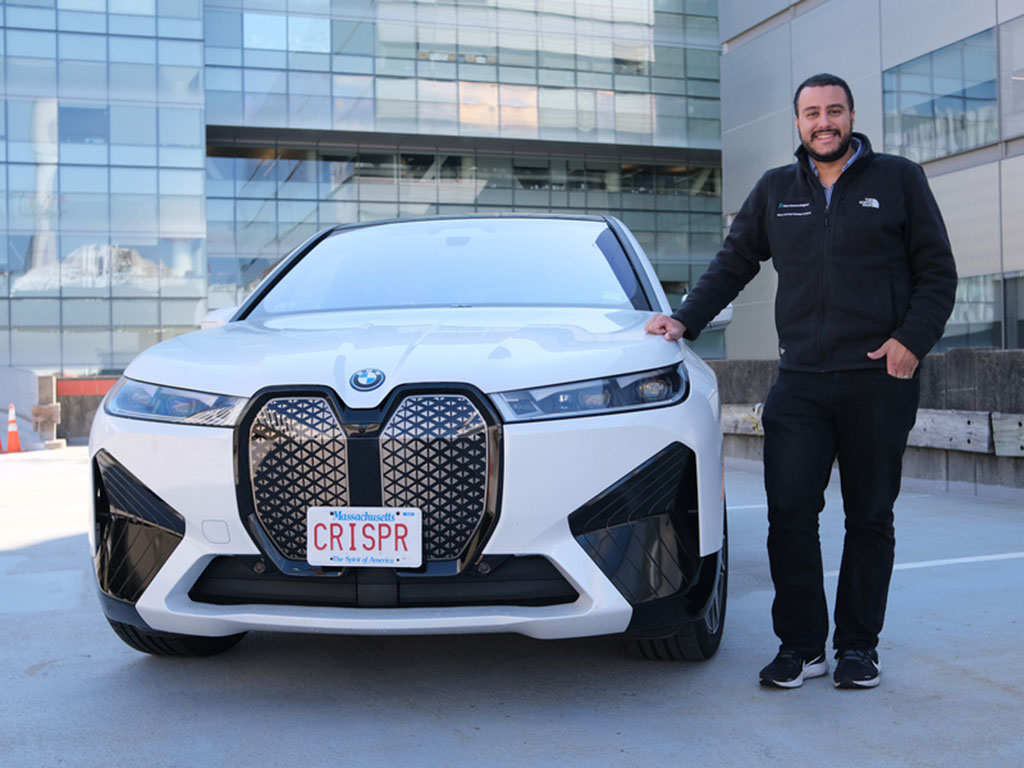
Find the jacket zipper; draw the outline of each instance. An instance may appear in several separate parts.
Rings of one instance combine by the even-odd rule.
[[[812,184],[819,189],[824,205],[823,230],[822,236],[820,282],[821,291],[820,316],[818,339],[819,372],[825,372],[824,359],[824,328],[826,317],[826,299],[827,285],[826,274],[831,233],[829,215],[830,209],[829,200],[818,177],[805,165],[804,170],[806,177]],[[856,162],[842,172],[832,187],[832,198],[838,200],[842,198],[836,198],[837,186],[849,175],[850,171],[862,167],[864,162],[864,158],[859,158]]]
[[[824,211],[824,226],[820,275],[820,313],[818,343],[819,372],[824,372],[824,330],[827,302],[826,298],[827,288],[826,274],[828,257],[829,229],[829,202],[825,191],[819,181],[818,186],[825,204]]]

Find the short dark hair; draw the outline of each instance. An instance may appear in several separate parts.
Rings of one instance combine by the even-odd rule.
[[[798,114],[798,108],[797,106],[800,93],[807,87],[838,86],[842,88],[846,95],[850,112],[854,111],[854,99],[850,88],[846,81],[835,75],[827,73],[820,73],[807,78],[799,85],[794,95],[793,102],[794,114]]]

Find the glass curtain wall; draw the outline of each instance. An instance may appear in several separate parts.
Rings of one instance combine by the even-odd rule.
[[[883,96],[885,131],[885,150],[921,163],[1024,136],[1024,15],[883,72]],[[1024,304],[1020,287],[1024,280],[1024,261],[1012,247],[1001,250],[1001,272],[960,278],[956,303],[938,350],[967,346],[1021,348],[1024,344]],[[999,204],[1004,211],[1019,209],[1017,187],[1011,182],[1016,170],[999,160],[1004,173],[1009,174],[1001,184]],[[1004,236],[1014,222],[1000,219]]]
[[[117,372],[150,344],[195,328],[208,307],[231,306],[288,249],[326,224],[447,212],[517,210],[606,212],[623,217],[649,250],[670,293],[681,291],[703,270],[720,239],[720,171],[710,165],[720,142],[716,0],[65,0],[5,0],[0,15],[0,364],[77,376]],[[206,143],[216,128],[237,133],[236,150]],[[509,150],[508,140],[535,142],[536,151]],[[683,162],[687,149],[705,150],[700,163]],[[458,137],[459,151],[444,150],[448,137]],[[418,136],[416,150],[397,134]]]
[[[887,151],[922,162],[993,143],[999,139],[997,97],[998,62],[996,52],[996,32],[993,28],[885,71],[883,75],[883,101],[885,116],[885,146]]]
[[[587,2],[523,0],[303,0],[277,12],[266,10],[280,4],[232,0],[206,0],[207,120],[212,124],[497,137],[720,148],[717,3],[713,0],[591,0]]]
[[[674,161],[634,161],[614,150],[587,157],[561,157],[547,149],[550,141],[679,148],[720,148],[717,4],[714,0],[594,0],[586,2],[523,0],[412,0],[304,1],[278,13],[263,2],[208,0],[206,6],[207,120],[209,124],[318,131],[400,134],[467,137],[490,144],[493,149],[450,152],[424,144],[427,149],[284,149],[238,132],[252,148],[211,147],[208,160],[211,306],[231,305],[290,247],[328,224],[434,214],[517,210],[612,213],[627,222],[646,248],[674,302],[705,268],[721,241],[721,170]],[[537,139],[536,155],[510,154],[495,139]]]
[[[0,219],[0,322],[0,363],[49,372],[88,373],[121,369],[138,351],[163,338],[194,328],[205,305],[206,275],[204,189],[204,133],[203,24],[199,0],[78,0],[74,3],[37,0],[2,5],[3,100],[0,179],[6,204]]]
[[[565,158],[548,154],[513,155],[494,150],[451,151],[430,147],[404,151],[350,148],[310,150],[283,149],[271,150],[210,146],[207,161],[207,209],[211,307],[237,305],[281,256],[323,227],[336,224],[415,216],[513,211],[610,214],[622,219],[636,234],[675,300],[704,269],[721,242],[721,177],[720,168],[652,161],[638,162],[615,156]]]

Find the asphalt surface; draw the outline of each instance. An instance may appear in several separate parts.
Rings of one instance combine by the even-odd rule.
[[[1024,674],[1021,611],[1024,588],[1024,511],[1015,504],[942,494],[903,493],[897,505],[897,563],[880,650],[883,684],[869,691],[836,691],[829,678],[810,680],[799,690],[767,690],[757,685],[757,672],[776,652],[769,617],[771,593],[764,547],[766,522],[759,474],[732,467],[727,476],[731,546],[730,594],[724,641],[717,656],[705,664],[649,663],[624,657],[616,637],[544,642],[516,636],[372,637],[253,633],[224,656],[185,660],[150,657],[129,649],[108,629],[94,593],[86,533],[90,481],[84,447],[0,457],[0,765],[145,766],[261,765],[428,766],[586,765],[591,766],[1024,766]],[[832,489],[821,521],[828,584],[834,589],[843,529],[837,491]]]

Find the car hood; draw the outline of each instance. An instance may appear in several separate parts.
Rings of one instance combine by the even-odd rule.
[[[134,379],[171,386],[248,397],[264,387],[284,385],[321,385],[334,389],[351,408],[375,408],[397,385],[430,382],[470,383],[487,393],[653,369],[680,361],[684,354],[683,346],[643,332],[649,312],[584,308],[426,308],[301,314],[236,322],[170,339],[143,352],[129,366],[125,374]],[[376,368],[385,374],[384,384],[371,392],[355,391],[349,381],[354,373],[365,368]]]

